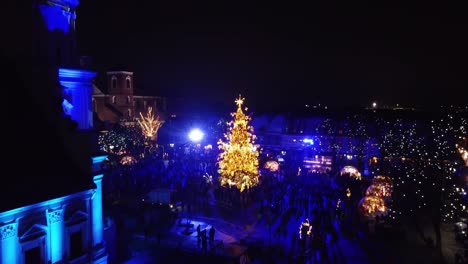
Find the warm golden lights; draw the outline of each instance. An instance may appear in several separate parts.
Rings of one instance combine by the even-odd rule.
[[[264,168],[267,169],[272,172],[275,172],[279,170],[279,163],[275,161],[271,160],[265,163]]]
[[[224,136],[226,140],[225,142],[220,139],[218,142],[218,146],[221,151],[218,157],[218,171],[220,175],[219,178],[221,185],[235,186],[242,192],[250,187],[255,186],[259,183],[258,161],[259,149],[254,145],[255,141],[255,136],[253,133],[253,127],[248,124],[251,119],[249,116],[244,114],[242,107],[245,99],[240,96],[235,101],[238,111],[231,113],[233,120],[228,123],[229,130]]]
[[[461,156],[465,163],[465,166],[468,166],[468,151],[462,147],[458,147],[458,150]]]
[[[344,166],[340,173],[342,175],[348,175],[352,178],[353,178],[357,180],[361,180],[362,178],[361,174],[355,167],[351,166]]]
[[[387,208],[385,204],[385,202],[381,197],[375,196],[364,196],[359,203],[359,208],[361,212],[364,216],[369,217],[383,216],[387,214],[388,213]]]
[[[152,140],[156,140],[157,139],[157,135],[159,128],[163,125],[164,121],[160,120],[159,116],[155,117],[152,111],[152,107],[149,107],[145,117],[140,111],[140,117],[137,121],[141,128],[143,134],[148,138]]]

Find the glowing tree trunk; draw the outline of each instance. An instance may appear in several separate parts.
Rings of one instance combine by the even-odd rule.
[[[249,125],[250,117],[243,112],[242,105],[245,99],[240,97],[235,102],[238,106],[236,112],[231,113],[233,120],[228,123],[229,131],[225,135],[226,142],[219,140],[218,145],[221,152],[218,157],[218,171],[220,175],[219,179],[222,186],[228,185],[231,186],[235,186],[242,192],[246,189],[257,185],[259,182],[258,161],[259,151],[255,145],[255,136],[253,133],[253,127]]]

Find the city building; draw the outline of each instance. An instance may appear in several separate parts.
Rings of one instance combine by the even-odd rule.
[[[141,113],[145,114],[148,108],[152,106],[153,112],[164,118],[167,111],[166,104],[166,98],[162,97],[137,95],[135,92],[133,72],[125,71],[110,71],[106,73],[107,93],[105,93],[94,84],[93,99],[93,110],[101,121],[105,122],[116,123],[122,120],[131,120],[139,117]]]
[[[32,51],[27,66],[32,66],[27,73],[19,73],[15,81],[16,89],[22,89],[24,95],[20,111],[15,111],[14,120],[19,120],[8,135],[9,140],[16,143],[8,153],[22,153],[17,155],[10,155],[5,162],[13,167],[20,162],[21,166],[28,166],[32,171],[19,169],[9,178],[0,195],[0,263],[107,263],[108,255],[104,238],[106,228],[103,219],[101,182],[103,177],[100,164],[107,158],[97,149],[97,133],[93,130],[92,101],[92,83],[95,73],[80,66],[75,47],[75,11],[79,3],[77,0],[36,0],[32,6]],[[30,50],[25,50],[23,54],[29,54]]]

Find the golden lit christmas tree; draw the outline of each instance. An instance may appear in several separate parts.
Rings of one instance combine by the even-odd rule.
[[[220,139],[218,142],[218,146],[221,151],[218,157],[219,175],[220,173],[219,179],[223,187],[226,184],[230,186],[235,185],[241,192],[250,187],[255,186],[259,183],[258,163],[259,149],[254,145],[255,141],[255,136],[253,133],[253,127],[249,125],[250,117],[243,112],[242,105],[245,99],[240,97],[234,101],[237,105],[237,111],[230,114],[234,119],[228,123],[229,131],[224,136],[227,141],[225,142]]]

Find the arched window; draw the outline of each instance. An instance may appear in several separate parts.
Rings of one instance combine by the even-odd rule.
[[[129,96],[127,96],[127,104],[130,104],[131,102],[131,97]]]
[[[127,76],[126,79],[126,88],[129,89],[131,88],[131,80],[130,76]]]
[[[112,96],[112,103],[115,104],[116,104],[116,96]]]
[[[111,85],[112,89],[116,89],[117,87],[117,80],[116,76],[112,76],[111,81]]]

